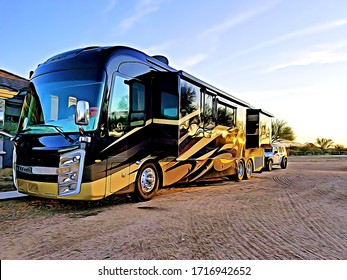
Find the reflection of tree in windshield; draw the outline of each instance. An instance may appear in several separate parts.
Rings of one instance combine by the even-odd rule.
[[[21,116],[19,124],[19,130],[25,129],[24,125],[25,126],[29,125],[42,124],[44,123],[44,117],[39,100],[38,96],[35,93],[35,89],[31,89],[33,90],[28,90],[27,94],[25,96],[22,108]]]

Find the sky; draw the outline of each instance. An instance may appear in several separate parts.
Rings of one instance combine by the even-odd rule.
[[[335,144],[347,145],[347,45],[347,0],[341,0],[199,0],[100,0],[0,0],[0,69],[28,78],[29,72],[53,55],[66,51],[87,46],[101,46],[124,45],[139,49],[150,55],[162,54],[168,58],[171,66],[179,70],[183,70],[249,103],[253,106],[270,112],[293,128],[298,143],[315,142],[318,137],[332,139]]]

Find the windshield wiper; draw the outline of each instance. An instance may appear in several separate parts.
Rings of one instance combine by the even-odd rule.
[[[59,128],[61,127],[49,124],[35,124],[35,126],[44,127],[49,127],[53,128],[61,135],[70,142],[73,142],[76,141],[69,136],[63,133],[63,131]]]

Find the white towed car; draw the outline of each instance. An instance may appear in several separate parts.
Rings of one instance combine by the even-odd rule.
[[[286,148],[284,145],[278,144],[272,144],[272,147],[268,148],[265,148],[265,154],[266,170],[271,171],[273,167],[273,165],[278,165],[283,169],[287,168],[288,162],[288,157],[287,153]]]

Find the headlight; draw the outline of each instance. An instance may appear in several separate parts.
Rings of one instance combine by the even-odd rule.
[[[85,150],[78,150],[71,152],[67,153],[60,156],[59,170],[62,172],[58,176],[58,195],[62,196],[65,195],[69,195],[78,194],[80,191],[83,172],[85,154]]]

